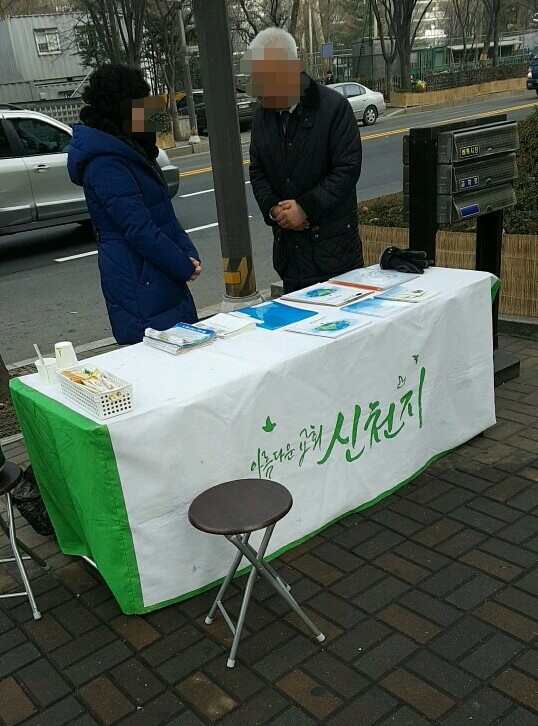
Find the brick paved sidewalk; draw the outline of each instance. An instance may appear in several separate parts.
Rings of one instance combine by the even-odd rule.
[[[97,573],[81,561],[60,554],[54,541],[39,537],[25,525],[19,536],[52,564],[51,575],[30,567],[43,619],[34,623],[27,602],[2,601],[0,612],[0,723],[9,725],[122,724],[195,726],[199,724],[301,726],[322,722],[336,726],[419,726],[430,723],[446,726],[538,726],[538,657],[532,647],[537,632],[538,472],[538,341],[505,337],[502,345],[522,358],[522,377],[497,390],[498,425],[430,467],[414,482],[373,507],[348,518],[280,558],[278,567],[292,584],[294,594],[328,636],[322,648],[303,633],[302,627],[262,582],[257,584],[235,670],[226,669],[226,651],[231,641],[220,617],[209,627],[203,621],[215,591],[143,617],[123,616]],[[0,591],[14,588],[14,570],[1,566]],[[236,615],[240,602],[239,580],[227,600],[227,607]],[[11,452],[22,461],[25,449],[14,446]]]

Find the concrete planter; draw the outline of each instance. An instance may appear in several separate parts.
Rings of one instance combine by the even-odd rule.
[[[436,91],[420,93],[402,93],[393,91],[390,96],[391,104],[401,107],[415,107],[455,102],[479,96],[518,90],[525,91],[525,78],[516,78],[506,80],[496,81],[449,89],[441,91]]]
[[[174,137],[172,132],[167,132],[165,133],[157,133],[157,138],[156,143],[159,149],[169,149],[175,147],[175,142]]]
[[[500,299],[500,314],[529,317],[538,317],[538,235],[517,235],[505,234],[503,240]],[[443,267],[467,269],[475,269],[475,235],[471,233],[458,233],[442,231],[437,236],[437,264]],[[359,229],[363,244],[363,249],[366,265],[378,263],[381,252],[387,247],[393,245],[403,248],[408,248],[408,228],[388,228],[365,225],[360,225]]]

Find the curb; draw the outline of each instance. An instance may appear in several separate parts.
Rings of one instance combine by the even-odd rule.
[[[390,115],[397,115],[397,113],[405,115],[412,115],[425,112],[432,110],[456,107],[461,106],[467,106],[477,102],[477,100],[484,100],[516,98],[520,98],[522,101],[527,99],[526,94],[519,90],[511,91],[502,91],[469,98],[443,102],[435,104],[428,104],[410,107],[397,107],[396,112]],[[384,118],[391,117],[386,114]]]
[[[210,147],[209,138],[196,145],[190,145],[190,144],[168,149],[164,149],[170,160],[178,159],[183,157],[201,154],[206,154],[210,152]],[[250,139],[241,142],[241,146],[250,146]]]

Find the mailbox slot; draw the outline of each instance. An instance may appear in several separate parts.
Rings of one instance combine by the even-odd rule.
[[[453,196],[438,195],[437,220],[439,224],[448,224],[482,215],[508,207],[516,204],[516,196],[512,183],[502,184],[481,191],[464,193]]]
[[[477,191],[498,184],[502,184],[517,179],[518,171],[515,152],[476,161],[471,161],[456,165],[438,165],[438,194],[444,195],[457,194],[467,191]],[[404,171],[404,181],[406,175]]]
[[[517,122],[501,122],[482,127],[459,131],[449,131],[438,134],[438,164],[451,164],[479,159],[496,154],[512,152],[519,148]]]

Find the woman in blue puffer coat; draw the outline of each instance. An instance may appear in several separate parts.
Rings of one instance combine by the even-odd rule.
[[[201,271],[198,252],[175,215],[161,171],[156,161],[158,150],[155,144],[156,133],[147,129],[143,99],[148,97],[150,90],[141,71],[123,66],[105,65],[93,74],[83,96],[86,105],[81,112],[82,125],[76,125],[68,157],[68,169],[72,182],[84,188],[89,211],[98,238],[98,259],[102,287],[114,336],[120,345],[141,342],[146,326],[164,330],[179,322],[197,322],[196,308],[186,282],[196,279]]]

